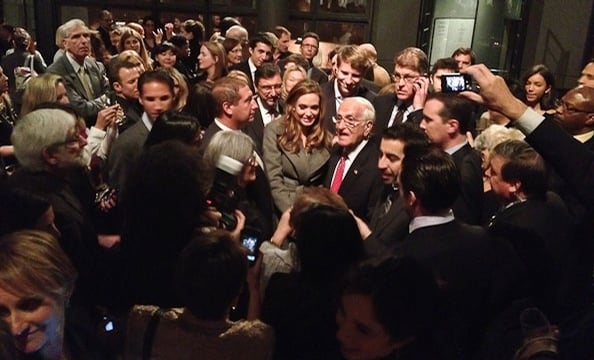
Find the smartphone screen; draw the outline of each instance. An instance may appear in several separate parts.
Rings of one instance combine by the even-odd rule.
[[[441,78],[442,84],[442,92],[460,92],[470,90],[472,90],[471,83],[471,78],[467,75],[460,74],[456,73],[457,74],[443,74]]]
[[[258,238],[255,234],[243,234],[242,237],[242,245],[246,248],[248,249],[248,253],[247,258],[250,263],[251,263],[255,262],[257,258],[258,248],[259,243]]]

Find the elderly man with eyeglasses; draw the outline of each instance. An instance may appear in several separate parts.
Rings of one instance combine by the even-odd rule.
[[[335,144],[331,152],[327,174],[323,185],[343,197],[346,203],[356,216],[366,221],[370,220],[373,209],[383,189],[380,173],[377,166],[378,160],[378,142],[371,138],[371,133],[375,119],[375,111],[370,101],[362,97],[355,96],[344,99],[339,108],[336,115],[333,119],[336,127]]]
[[[396,123],[400,123],[409,122],[418,126],[422,118],[422,109],[428,93],[429,83],[428,73],[429,69],[429,62],[426,54],[419,48],[410,47],[401,51],[396,55],[394,60],[395,64],[393,76],[394,84],[394,93],[379,96],[373,100],[377,121],[374,128],[374,134],[380,134],[382,130],[391,126]]]

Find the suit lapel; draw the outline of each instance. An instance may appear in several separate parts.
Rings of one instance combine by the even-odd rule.
[[[75,87],[76,93],[85,98],[87,98],[85,89],[80,79],[72,66],[69,61],[66,54],[59,59],[62,63],[68,75],[68,79],[64,79],[65,81],[69,81],[72,87]],[[90,98],[86,100],[91,100]]]

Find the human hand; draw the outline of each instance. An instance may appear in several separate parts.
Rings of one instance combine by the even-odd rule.
[[[97,234],[97,239],[100,246],[104,248],[108,249],[114,246],[119,243],[121,239],[120,235],[109,235],[99,234],[98,236]]]
[[[286,238],[290,235],[293,230],[290,224],[290,213],[293,207],[291,207],[282,214],[276,229],[270,241],[276,246],[281,247],[284,243]]]
[[[120,104],[116,104],[114,105],[108,106],[98,112],[95,127],[101,130],[105,130],[108,126],[114,126],[116,122],[118,109]]]
[[[167,23],[164,25],[165,31],[165,35],[166,39],[170,39],[174,34],[174,27],[173,23]]]
[[[245,215],[239,210],[237,208],[234,212],[235,218],[236,216],[237,223],[236,227],[231,232],[232,237],[238,242],[240,241],[240,237],[241,233],[245,226],[246,219]]]
[[[485,105],[490,109],[501,113],[513,121],[518,119],[525,111],[528,107],[522,101],[514,97],[502,77],[494,75],[484,64],[476,64],[461,70],[460,73],[471,75],[474,80],[480,87],[479,92],[469,91],[460,92],[460,95],[477,103]]]
[[[158,29],[152,33],[154,37],[155,41],[155,44],[161,44],[163,37],[164,34],[162,29],[158,28],[160,29]]]
[[[413,99],[413,106],[414,110],[423,108],[428,94],[429,84],[430,83],[429,78],[425,77],[426,76],[422,76],[415,81],[414,85],[415,93]]]

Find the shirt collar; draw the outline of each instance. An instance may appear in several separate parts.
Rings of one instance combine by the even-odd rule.
[[[146,112],[143,112],[141,119],[143,123],[149,131],[149,133],[152,129],[153,125],[153,123],[149,118]]]
[[[409,233],[411,233],[417,229],[425,227],[433,226],[448,223],[455,220],[452,209],[449,209],[446,214],[442,215],[420,216],[413,218],[409,224]]]
[[[575,135],[574,138],[579,141],[583,143],[587,142],[589,140],[593,137],[594,137],[594,130],[583,134]]]
[[[84,67],[84,63],[83,61],[83,65],[79,64],[74,58],[67,50],[65,53],[67,59],[77,74],[81,66]]]
[[[215,123],[221,130],[226,131],[232,131],[235,130],[225,125],[217,118],[215,118],[214,121]]]
[[[465,141],[459,144],[449,148],[444,151],[451,155],[453,154],[460,149],[465,146],[468,142],[466,139]]]

